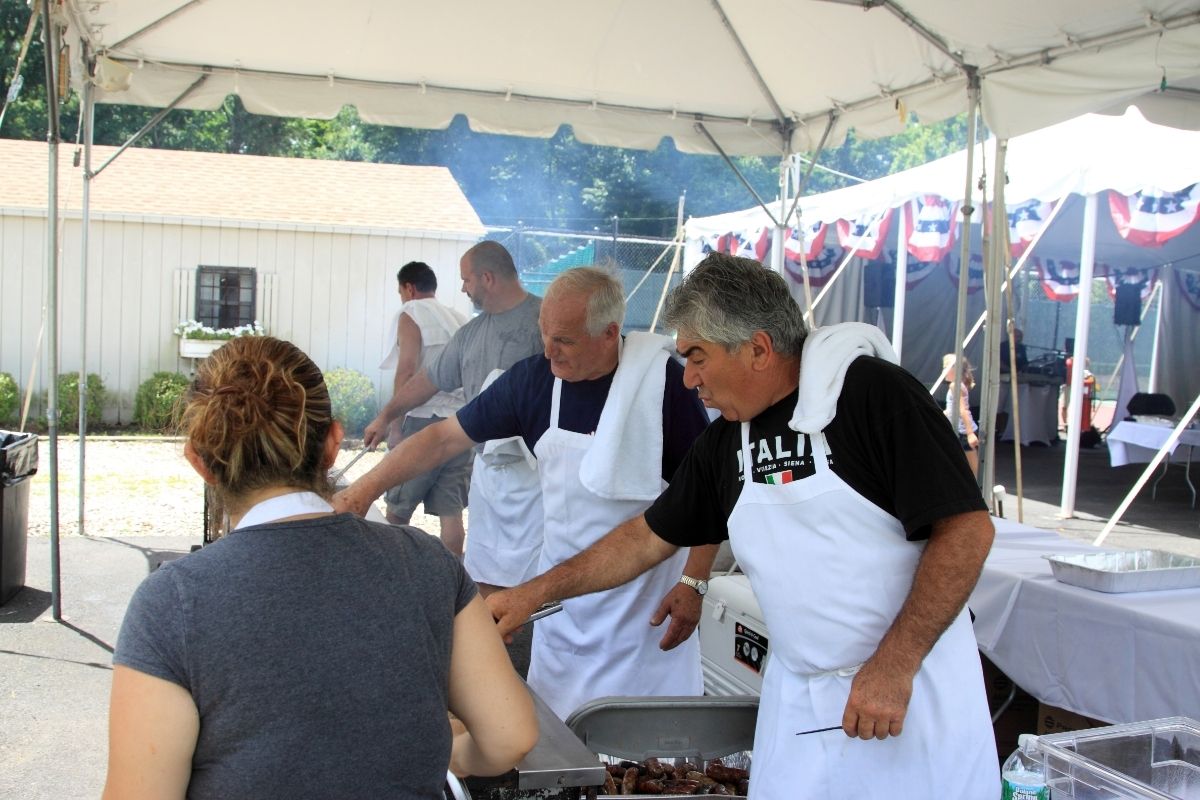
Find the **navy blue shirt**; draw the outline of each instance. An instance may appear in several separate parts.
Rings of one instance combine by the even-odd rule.
[[[544,355],[538,354],[518,362],[478,396],[457,412],[458,421],[467,435],[477,442],[521,436],[531,452],[549,426],[552,395],[555,378]],[[668,483],[694,440],[707,425],[708,417],[695,391],[684,387],[682,365],[668,358],[663,403],[663,421],[664,439],[662,476]],[[576,433],[591,434],[595,431],[615,373],[593,380],[573,382],[564,381],[561,390],[559,427]]]

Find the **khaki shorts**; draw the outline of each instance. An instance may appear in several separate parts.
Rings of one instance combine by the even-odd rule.
[[[425,513],[434,516],[448,516],[460,513],[467,505],[474,450],[470,449],[443,464],[404,483],[393,487],[384,493],[388,514],[406,524],[418,506],[423,504]],[[405,417],[401,428],[404,439],[429,426],[444,419],[436,416],[427,418]]]

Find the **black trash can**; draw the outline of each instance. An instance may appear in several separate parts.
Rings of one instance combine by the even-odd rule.
[[[29,479],[37,472],[37,434],[0,431],[0,606],[11,599],[25,584],[28,516]]]

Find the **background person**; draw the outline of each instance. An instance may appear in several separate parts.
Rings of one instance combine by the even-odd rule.
[[[374,449],[383,439],[390,423],[431,398],[436,392],[462,390],[466,401],[476,398],[492,371],[501,370],[542,351],[538,323],[541,299],[523,289],[511,254],[498,242],[483,241],[468,249],[459,261],[462,290],[481,312],[460,328],[434,362],[425,366],[395,392],[385,407],[364,432],[364,446]],[[533,456],[523,452],[524,445],[519,440],[498,445],[499,452],[485,453],[481,447],[474,456],[468,498],[469,534],[464,553],[464,564],[484,596],[496,587],[516,585],[536,565],[543,537],[541,493],[536,470],[528,465]],[[509,644],[509,653],[519,673],[526,675],[532,638],[527,630]]]
[[[723,415],[700,435],[664,493],[647,509],[581,553],[522,586],[487,598],[502,632],[511,630],[542,602],[618,586],[685,546],[729,540],[764,613],[771,641],[756,729],[750,796],[757,799],[832,797],[925,799],[931,791],[954,798],[995,798],[1000,777],[978,652],[964,605],[991,545],[993,530],[980,494],[941,411],[923,386],[892,362],[869,354],[895,355],[878,330],[855,322],[806,334],[802,315],[781,276],[748,259],[712,253],[688,274],[667,303],[666,324],[678,330],[677,350],[687,358],[683,381]]]
[[[130,601],[114,656],[106,798],[353,797],[441,797],[448,765],[458,774],[498,774],[512,767],[536,742],[537,728],[531,699],[509,664],[489,613],[460,564],[432,537],[414,528],[377,524],[332,512],[327,474],[342,439],[341,426],[332,419],[329,395],[320,370],[295,345],[268,337],[242,337],[229,342],[200,364],[183,413],[186,459],[225,502],[234,528],[227,536],[150,574]],[[447,709],[465,725],[452,736]]]
[[[614,276],[596,268],[578,268],[562,273],[548,288],[539,319],[545,353],[518,363],[450,420],[432,426],[406,441],[335,499],[343,507],[362,512],[385,485],[420,472],[480,441],[520,435],[536,457],[545,516],[540,568],[544,570],[582,550],[619,523],[640,513],[665,485],[708,420],[694,393],[683,388],[681,366],[668,356],[669,338],[631,333],[622,344],[621,329],[625,309],[623,287]],[[626,586],[565,603],[564,611],[536,623],[528,684],[563,718],[588,700],[607,695],[699,695],[702,691],[698,639],[693,633],[701,611],[701,598],[716,546],[682,550]],[[664,635],[653,629],[670,615],[671,623]]]
[[[399,389],[421,369],[431,364],[443,350],[453,335],[466,321],[466,316],[436,300],[437,278],[432,268],[426,263],[415,261],[404,265],[397,274],[398,290],[403,302],[395,331],[395,343],[389,358],[395,358],[394,391]],[[417,506],[424,505],[425,513],[439,517],[441,540],[450,552],[461,559],[465,534],[462,511],[466,507],[471,470],[471,455],[466,453],[405,483],[390,488],[385,495],[388,522],[408,525]],[[452,392],[439,391],[428,401],[408,411],[400,424],[392,420],[388,430],[388,446],[394,448],[404,436],[411,435],[437,421],[453,415],[466,402],[460,388]]]
[[[969,392],[975,385],[972,366],[964,355],[963,362],[963,378],[959,391],[957,435],[973,474],[978,475],[978,426],[975,422],[969,406]],[[954,419],[953,409],[955,392],[956,371],[955,366],[956,357],[954,353],[944,354],[942,362],[947,390],[945,401],[945,415],[950,421]]]

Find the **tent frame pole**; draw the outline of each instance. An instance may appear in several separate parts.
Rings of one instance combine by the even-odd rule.
[[[892,346],[898,358],[902,364],[902,351],[907,284],[907,273],[908,257],[906,227],[902,215],[897,226],[897,243],[893,305]]]
[[[57,296],[58,292],[58,152],[60,139],[58,93],[58,28],[51,15],[50,0],[42,0],[47,108],[48,176],[46,278],[47,352],[49,362],[47,389],[47,409],[50,489],[49,508],[52,617],[56,621],[62,622],[61,574],[60,563],[58,481],[58,400],[57,378],[59,369],[58,320]]]
[[[987,497],[991,496],[995,482],[995,446],[999,432],[995,430],[995,425],[999,391],[999,349],[1005,327],[1000,324],[1004,287],[1010,283],[1005,280],[1008,270],[1007,217],[1004,193],[1006,174],[1007,139],[997,139],[996,144],[991,209],[986,208],[986,189],[984,194],[985,212],[990,212],[992,220],[992,233],[984,238],[986,316],[987,320],[981,373],[983,377],[980,394],[979,481]],[[1018,398],[1014,396],[1013,409],[1019,414]],[[1013,361],[1010,357],[1010,374],[1014,374]]]
[[[958,379],[951,383],[949,390],[953,395],[949,405],[951,426],[956,433],[959,428],[964,354],[963,344],[966,327],[966,309],[970,271],[970,222],[973,212],[973,180],[974,156],[977,145],[977,121],[980,98],[980,84],[977,72],[970,70],[968,74],[968,124],[964,198],[961,208],[963,231],[961,241],[958,292],[956,312],[955,357],[955,374]]]
[[[1071,519],[1074,515],[1081,430],[1084,377],[1087,364],[1087,348],[1090,317],[1091,292],[1094,269],[1097,222],[1097,194],[1088,194],[1085,199],[1080,259],[1079,290],[1072,369],[1070,379],[1070,400],[1067,417],[1067,436],[1060,511],[1058,517]]]
[[[78,422],[79,447],[78,464],[78,533],[86,536],[85,519],[85,461],[87,422],[87,352],[88,340],[87,317],[87,285],[89,252],[91,165],[94,130],[94,104],[93,83],[89,80],[84,83],[81,108],[83,131],[83,179],[81,213],[80,273],[79,284],[80,362],[78,384],[78,406],[80,410]]]

